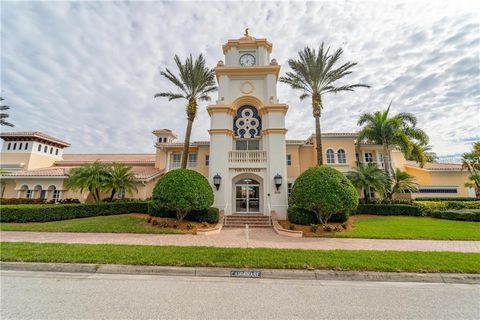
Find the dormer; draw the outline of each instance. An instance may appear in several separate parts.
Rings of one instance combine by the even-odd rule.
[[[51,166],[54,162],[62,159],[64,148],[69,147],[69,143],[43,133],[38,132],[2,132],[0,136],[4,141],[1,152],[1,164],[2,168],[15,168],[27,170]]]
[[[156,144],[160,144],[162,145],[166,144],[170,144],[174,142],[176,140],[177,136],[172,130],[168,129],[157,129],[159,130],[155,130],[152,132],[156,137]]]

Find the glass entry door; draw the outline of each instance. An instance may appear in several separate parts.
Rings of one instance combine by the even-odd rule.
[[[250,179],[243,179],[237,183],[235,188],[236,206],[236,213],[260,213],[260,185],[257,181]]]

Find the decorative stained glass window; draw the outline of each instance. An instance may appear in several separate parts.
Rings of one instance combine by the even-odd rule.
[[[255,138],[260,136],[261,130],[261,119],[256,108],[252,106],[241,106],[238,110],[233,122],[233,130],[236,138]]]

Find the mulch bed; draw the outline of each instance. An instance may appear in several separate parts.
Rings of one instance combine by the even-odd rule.
[[[314,233],[312,232],[309,225],[305,225],[293,224],[286,220],[278,220],[279,224],[284,228],[290,230],[290,225],[294,225],[294,230],[298,231],[302,231],[304,237],[320,237],[330,235],[334,233],[340,232],[344,232],[352,230],[353,224],[355,220],[355,216],[350,216],[346,223],[346,229],[341,227],[342,223],[328,223],[328,224],[341,229],[341,231],[327,231],[323,230],[323,226],[320,224],[318,224],[318,230]]]
[[[157,217],[153,217],[147,214],[135,213],[134,214],[130,214],[130,216],[145,219],[145,226],[155,227],[169,229],[175,229],[181,231],[186,234],[196,234],[197,230],[209,229],[214,227],[217,225],[204,222],[197,222],[184,220],[182,221],[177,221],[176,219],[172,218]],[[151,223],[146,221],[151,217]],[[153,221],[156,221],[158,224],[154,225]],[[188,228],[189,225],[193,228]],[[165,226],[162,225],[165,224]]]

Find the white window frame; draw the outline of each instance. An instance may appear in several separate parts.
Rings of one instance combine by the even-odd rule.
[[[373,153],[370,152],[366,152],[364,155],[364,161],[367,163],[374,163]],[[369,157],[366,156],[369,155]]]
[[[326,156],[327,164],[334,164],[335,162],[335,153],[333,149],[330,148],[326,150]]]
[[[346,164],[347,162],[346,157],[346,153],[344,149],[338,149],[337,152],[337,160],[339,164]],[[340,156],[341,154],[342,156],[342,157]]]
[[[291,166],[292,164],[292,158],[291,154],[287,154],[286,156],[286,160],[287,166]]]

